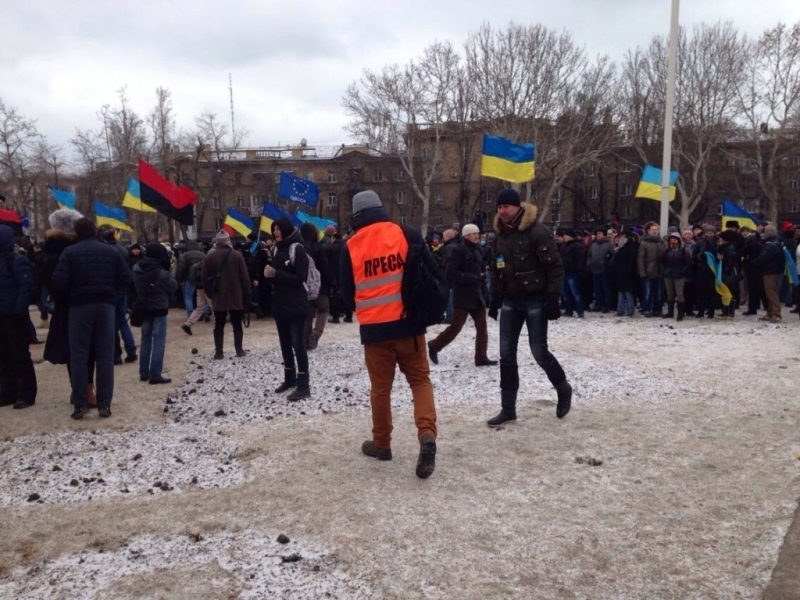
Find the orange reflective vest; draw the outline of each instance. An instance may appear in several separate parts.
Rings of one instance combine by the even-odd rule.
[[[386,323],[400,320],[403,312],[403,306],[401,293],[403,270],[408,251],[408,244],[401,227],[391,222],[378,222],[358,230],[346,243],[351,260],[355,285],[355,302],[357,319],[361,325]]]

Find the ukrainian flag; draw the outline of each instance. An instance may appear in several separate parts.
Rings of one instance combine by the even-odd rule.
[[[97,225],[110,225],[117,229],[127,231],[133,231],[133,229],[126,224],[124,211],[121,208],[109,207],[97,201],[93,201],[93,207]]]
[[[318,233],[318,239],[322,239],[324,236],[324,231],[327,226],[331,225],[336,226],[337,224],[335,221],[310,215],[301,210],[297,210],[295,216],[304,223],[308,222],[314,225]]]
[[[285,217],[289,219],[295,227],[299,227],[302,223],[298,218],[290,214],[267,202],[263,205],[262,214],[259,225],[260,230],[265,233],[271,234],[274,221],[282,217]]]
[[[636,191],[635,197],[661,201],[661,185],[662,169],[645,164],[639,184]],[[670,171],[669,184],[669,193],[668,197],[669,201],[674,201],[676,194],[676,189],[675,185],[678,177],[678,171]]]
[[[524,144],[515,144],[503,138],[494,136],[484,135],[483,139],[481,161],[481,175],[495,178],[514,183],[521,183],[533,180],[535,173],[535,167],[534,158],[535,154],[534,145],[530,143]]]
[[[253,220],[239,213],[232,208],[229,208],[226,217],[224,221],[224,225],[246,237],[252,232],[255,224]]]
[[[748,227],[750,230],[755,231],[757,226],[756,218],[733,202],[724,198],[722,201],[722,215],[723,227],[727,221],[736,221],[740,227]]]
[[[797,272],[797,265],[795,260],[790,251],[784,246],[783,251],[785,258],[785,265],[784,274],[789,282],[794,286],[800,286],[800,276]]]
[[[142,202],[139,182],[132,177],[130,177],[127,185],[126,192],[121,202],[121,206],[134,210],[145,212],[157,212],[156,209]]]
[[[61,209],[74,209],[76,202],[76,194],[69,192],[60,190],[53,188],[48,185],[47,187],[54,199]]]
[[[715,290],[720,296],[724,307],[729,306],[733,296],[730,290],[722,281],[722,268],[721,261],[717,261],[711,252],[705,252],[705,257],[708,265],[715,277]]]

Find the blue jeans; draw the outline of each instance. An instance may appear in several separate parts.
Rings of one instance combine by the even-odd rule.
[[[167,316],[145,316],[141,328],[142,334],[139,357],[139,371],[140,377],[146,377],[150,379],[158,379],[162,374],[167,328]]]
[[[618,292],[617,313],[620,316],[624,314],[630,316],[634,316],[635,306],[634,297],[632,292],[622,292]]]
[[[297,362],[297,370],[301,373],[308,373],[308,358],[304,340],[305,319],[296,320],[288,320],[280,319],[275,321],[279,338],[279,343],[285,368],[290,369],[294,368],[295,364],[295,355]]]
[[[115,329],[120,334],[127,356],[136,356],[136,347],[134,338],[129,325],[126,319],[127,313],[126,307],[127,301],[127,295],[116,295],[115,308]]]
[[[186,281],[183,285],[184,300],[187,316],[191,315],[194,309],[194,304],[193,300],[196,286]]]
[[[580,287],[580,276],[576,273],[569,273],[564,276],[563,297],[565,308],[565,315],[572,316],[574,310],[581,317],[584,313],[584,307]]]
[[[642,282],[643,287],[642,308],[645,313],[653,312],[654,307],[660,307],[661,283],[661,279],[643,279]]]
[[[567,378],[558,360],[548,351],[547,338],[548,321],[546,311],[546,298],[543,293],[519,298],[504,297],[500,314],[500,386],[502,390],[518,391],[519,379],[517,359],[518,340],[523,324],[527,326],[530,348],[535,361],[544,371],[550,381],[554,386],[563,382]]]
[[[53,314],[54,308],[52,304],[48,301],[49,297],[49,290],[46,286],[42,285],[38,301],[37,306],[40,312],[41,318],[43,320],[48,318],[48,316]]]
[[[611,288],[609,275],[605,273],[599,274],[592,274],[594,297],[594,306],[595,310],[608,311],[611,305]]]

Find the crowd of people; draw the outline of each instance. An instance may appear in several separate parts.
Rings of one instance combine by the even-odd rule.
[[[539,221],[536,206],[521,202],[517,191],[501,191],[491,233],[482,233],[477,224],[457,225],[423,239],[417,230],[392,223],[375,191],[358,193],[353,200],[353,230],[343,236],[332,226],[320,234],[310,222],[296,228],[287,217],[274,221],[269,234],[254,233],[235,245],[224,229],[207,244],[198,241],[122,246],[113,227],[97,225],[73,209],[52,212],[44,242],[20,249],[10,228],[0,225],[0,332],[5,342],[0,348],[0,406],[33,407],[38,389],[28,344],[40,342],[30,316],[31,303],[40,311],[39,328],[47,328],[43,359],[66,367],[74,419],[82,419],[95,407],[102,418],[111,416],[115,365],[138,362],[140,381],[155,385],[171,382],[162,374],[170,307],[187,312],[181,330],[189,336],[198,322],[213,320],[214,359],[224,358],[226,323],[231,323],[235,356],[245,356],[244,329],[251,315],[274,318],[285,379],[274,391],[296,402],[312,395],[308,353],[317,347],[328,323],[351,322],[356,314],[372,389],[373,437],[361,446],[366,455],[390,461],[391,414],[389,397],[397,364],[412,387],[421,450],[417,474],[426,478],[434,470],[436,419],[428,364],[435,363],[471,317],[476,330],[474,360],[476,368],[500,364],[501,412],[487,423],[496,427],[515,420],[518,387],[517,342],[523,324],[528,328],[531,352],[552,383],[558,397],[557,416],[562,419],[570,410],[572,389],[563,370],[547,346],[547,322],[562,317],[584,318],[586,310],[632,317],[639,311],[644,317],[733,319],[739,306],[751,317],[764,307],[763,321],[780,322],[783,304],[800,313],[800,287],[785,272],[800,265],[800,227],[759,222],[754,230],[729,220],[721,232],[708,223],[661,234],[658,224],[620,228],[614,223],[591,232],[560,228],[554,234]],[[425,343],[425,325],[410,319],[405,293],[406,263],[417,245],[451,290],[441,321],[448,326]],[[490,357],[486,317],[500,320],[499,361]],[[141,328],[138,347],[131,325]]]

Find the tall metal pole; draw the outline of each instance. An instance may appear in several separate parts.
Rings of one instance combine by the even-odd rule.
[[[661,235],[666,235],[669,222],[669,184],[671,165],[672,135],[676,72],[678,34],[679,28],[679,0],[672,0],[671,22],[668,63],[665,116],[661,190],[660,231]]]

